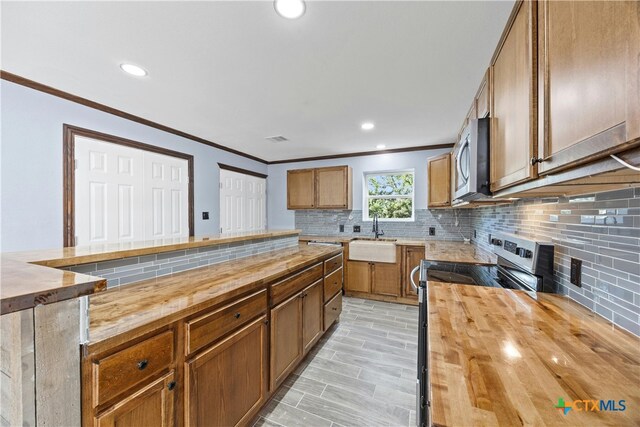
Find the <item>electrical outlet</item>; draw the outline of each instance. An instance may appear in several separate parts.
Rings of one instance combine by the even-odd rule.
[[[436,232],[435,227],[429,227],[429,236],[435,236]]]
[[[582,261],[578,259],[574,258],[571,258],[571,262],[570,281],[573,284],[579,287],[582,287],[581,278],[581,273]]]
[[[361,231],[361,227],[358,225],[354,225],[353,228],[353,232],[356,233],[360,233]]]
[[[202,219],[205,220],[209,220],[209,212],[202,212]]]
[[[345,230],[345,228],[343,224],[340,224],[339,227],[339,232],[344,232]]]
[[[474,229],[473,235],[474,239],[477,238],[477,230]]]

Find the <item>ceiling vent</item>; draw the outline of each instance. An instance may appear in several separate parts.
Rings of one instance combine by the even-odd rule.
[[[288,141],[288,139],[283,136],[279,135],[277,136],[273,136],[264,138],[271,142],[275,142],[273,143]]]

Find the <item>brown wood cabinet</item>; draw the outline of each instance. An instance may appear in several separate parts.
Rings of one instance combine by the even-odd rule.
[[[352,191],[351,187],[352,181],[352,169],[346,166],[338,166],[336,167],[316,168],[316,209],[350,209],[352,205]]]
[[[155,320],[153,327],[126,332],[88,346],[82,354],[82,425],[87,426],[162,426],[247,425],[285,379],[319,340],[326,329],[339,318],[342,307],[342,254],[316,259],[315,263],[249,293],[218,302],[207,308],[199,301],[199,310],[168,318]]]
[[[232,426],[246,424],[257,412],[266,399],[267,393],[267,326],[266,317],[262,316],[208,349],[202,352],[186,363],[185,378],[185,417],[187,426],[202,426],[206,425],[223,426]]]
[[[303,352],[301,344],[302,328],[302,301],[300,294],[296,294],[287,300],[275,307],[271,311],[271,329],[270,372],[270,390],[274,391],[277,387],[293,369],[301,357]]]
[[[537,140],[537,91],[536,68],[536,3],[528,0],[518,3],[513,17],[502,38],[502,42],[492,60],[491,75],[492,104],[491,109],[491,153],[490,170],[491,190],[496,191],[514,184],[530,180],[536,177],[535,169],[530,160],[534,157]]]
[[[175,385],[173,370],[135,393],[128,396],[115,404],[110,408],[96,416],[93,425],[97,427],[127,427],[150,426],[168,427],[174,425]]]
[[[489,80],[490,68],[485,73],[485,74],[478,90],[476,97],[476,118],[484,118],[489,117],[490,113],[490,95]]]
[[[538,64],[539,100],[538,167],[538,172],[542,174],[557,171],[627,149],[640,144],[640,27],[639,21],[640,5],[637,1],[605,1],[561,2],[544,0],[538,2]]]
[[[306,354],[319,339],[323,331],[323,324],[322,320],[324,303],[323,286],[323,281],[321,280],[304,289],[302,296],[302,313],[303,317],[302,322],[302,341],[303,353]]]
[[[369,293],[371,292],[370,269],[370,263],[365,261],[355,261],[349,260],[347,264],[348,274],[344,289],[348,292],[358,292]]]
[[[349,272],[347,284],[345,288],[349,292],[353,292],[368,293],[395,297],[400,295],[399,268],[399,264],[382,263],[362,261],[348,261],[348,266]]]
[[[323,331],[323,280],[321,279],[297,293],[271,310],[271,385],[270,390],[275,390],[295,367],[302,358],[319,339]]]
[[[451,206],[451,154],[448,153],[428,159],[428,208],[447,207]]]
[[[352,169],[347,166],[336,166],[323,168],[292,170],[287,171],[287,209],[352,209]]]
[[[315,193],[316,171],[315,169],[302,169],[300,170],[291,170],[287,171],[287,209],[311,209],[315,208]]]
[[[411,283],[410,275],[413,268],[419,265],[421,260],[425,258],[425,246],[407,246],[403,248],[403,272],[402,276],[403,290],[403,296],[417,300],[418,296]],[[417,282],[417,275],[416,273],[415,279]]]

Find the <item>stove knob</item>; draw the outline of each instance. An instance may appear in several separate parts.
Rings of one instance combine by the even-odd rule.
[[[516,254],[521,257],[524,258],[530,258],[532,255],[531,251],[527,249],[523,248],[516,248]]]

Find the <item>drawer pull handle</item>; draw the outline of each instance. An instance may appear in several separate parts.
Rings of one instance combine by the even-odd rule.
[[[241,313],[237,313],[233,316],[237,319],[239,319],[241,317]]]
[[[335,311],[337,310],[337,307],[332,307],[332,310]]]
[[[170,391],[174,389],[176,385],[176,381],[171,381],[170,383],[169,381],[167,388],[168,386],[168,390],[170,390]]]
[[[148,360],[145,359],[140,361],[137,364],[139,370],[144,370],[148,365]]]

